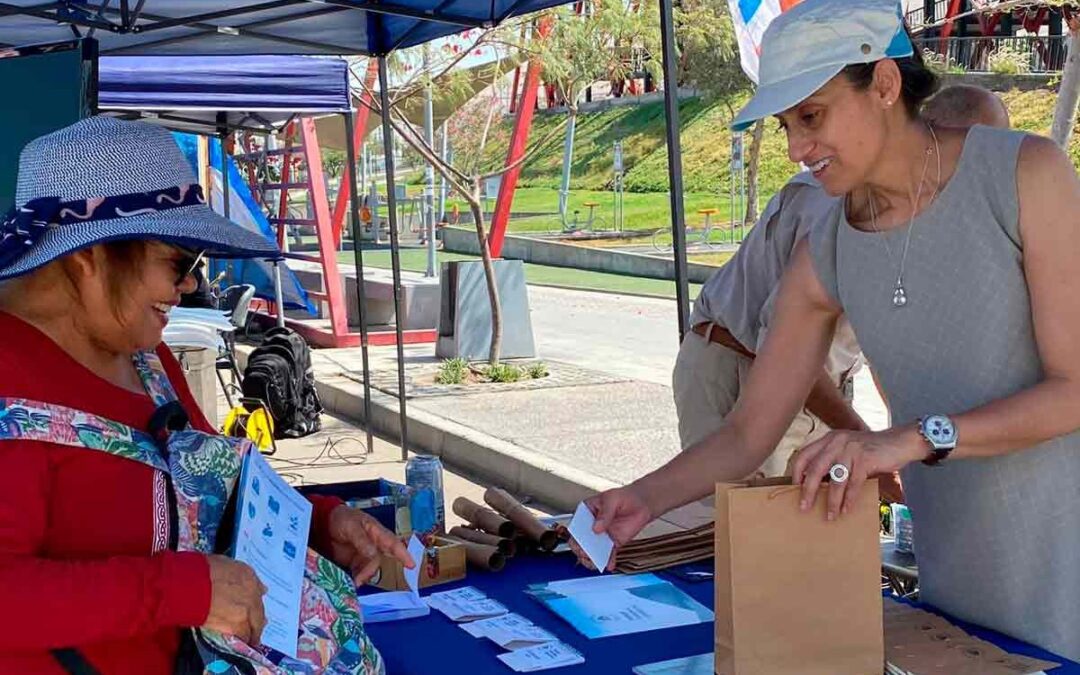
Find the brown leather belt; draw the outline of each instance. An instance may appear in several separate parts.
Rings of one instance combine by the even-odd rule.
[[[755,354],[746,349],[725,327],[715,323],[707,322],[700,323],[692,327],[693,332],[705,338],[710,342],[721,345],[747,358],[751,359],[755,359]]]

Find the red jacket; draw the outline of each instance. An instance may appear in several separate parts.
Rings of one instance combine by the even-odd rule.
[[[48,650],[74,646],[103,675],[172,673],[182,627],[202,625],[209,613],[211,594],[209,567],[203,554],[164,551],[168,526],[156,513],[164,498],[164,480],[149,466],[100,452],[33,441],[0,440],[0,675],[63,674]],[[154,407],[149,397],[112,385],[76,362],[40,331],[13,316],[0,312],[0,397],[18,397],[72,407],[145,430]],[[176,360],[163,345],[157,351],[195,428],[214,432],[195,403]],[[313,540],[325,541],[328,515],[341,501],[328,498],[314,498]]]

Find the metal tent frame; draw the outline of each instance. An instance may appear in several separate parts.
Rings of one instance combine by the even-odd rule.
[[[195,0],[101,0],[95,3],[73,1],[9,0],[0,4],[0,48],[89,37],[97,38],[101,54],[191,55],[230,54],[361,54],[378,58],[381,109],[389,108],[385,57],[394,50],[417,45],[470,28],[494,26],[507,19],[563,4],[572,0],[220,0],[218,11],[198,11],[206,4]],[[690,309],[685,246],[685,216],[683,204],[672,0],[658,0],[660,11],[670,203],[674,246],[676,291],[680,340],[687,330]],[[398,247],[392,131],[388,117],[383,115],[383,141],[387,164],[387,183],[395,305],[400,318],[400,263]],[[397,341],[402,458],[407,455],[407,431],[402,340]],[[348,142],[353,217],[358,221],[355,151]],[[362,253],[354,237],[354,254],[357,266],[362,270]],[[354,137],[350,126],[345,137]]]

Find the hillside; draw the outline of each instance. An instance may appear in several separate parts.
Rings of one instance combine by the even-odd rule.
[[[625,189],[631,192],[665,192],[667,188],[667,163],[664,139],[663,107],[661,102],[580,115],[578,122],[571,188],[577,190],[605,190],[611,187],[613,164],[612,147],[615,140],[622,139],[626,166]],[[680,103],[681,132],[685,191],[702,193],[726,191],[729,177],[730,137],[726,126],[733,112],[724,104],[710,104],[700,99],[690,99]],[[1015,128],[1045,135],[1049,131],[1056,93],[1045,90],[1023,92],[1015,90],[1002,95],[1012,115]],[[769,120],[767,124],[761,164],[761,191],[763,195],[773,194],[794,172],[796,167],[787,159],[784,139],[776,124]],[[520,184],[524,187],[558,188],[561,171],[563,134],[559,133],[547,142],[523,169]],[[542,139],[550,129],[562,123],[563,118],[557,115],[537,114],[530,139]],[[496,167],[505,158],[505,146],[487,148],[487,166]],[[1069,150],[1074,163],[1080,167],[1080,138],[1074,134]],[[502,133],[508,138],[512,117],[502,120]]]

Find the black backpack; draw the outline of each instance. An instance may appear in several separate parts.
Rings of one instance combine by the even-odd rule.
[[[266,332],[263,342],[251,353],[243,376],[242,387],[245,398],[256,399],[264,403],[274,422],[274,435],[277,439],[302,437],[321,429],[320,415],[323,409],[317,393],[311,365],[310,348],[301,336],[289,328],[275,327]]]

